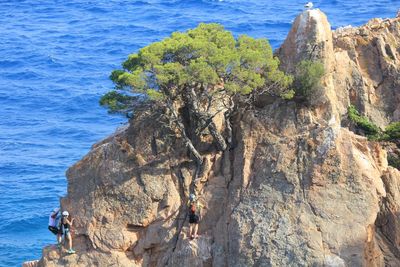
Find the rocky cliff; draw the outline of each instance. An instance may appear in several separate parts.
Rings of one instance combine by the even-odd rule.
[[[400,266],[400,171],[387,165],[386,152],[380,145],[350,131],[346,126],[346,109],[351,103],[380,126],[400,120],[400,19],[383,20],[375,19],[358,28],[343,28],[332,32],[326,16],[320,10],[307,10],[298,16],[285,42],[277,52],[283,68],[291,72],[298,61],[305,59],[321,60],[324,64],[326,72],[321,86],[309,106],[290,101],[276,100],[263,103],[259,108],[236,116],[234,123],[234,148],[223,153],[216,151],[205,136],[200,149],[206,160],[201,176],[194,180],[196,168],[179,138],[172,138],[160,128],[152,114],[144,113],[131,120],[128,126],[119,130],[112,136],[94,145],[89,153],[67,171],[68,194],[60,203],[76,220],[74,239],[76,254],[68,255],[52,247],[45,247],[38,266]],[[188,226],[185,203],[190,190],[196,190],[203,205],[199,239],[190,240],[186,237]],[[223,118],[215,118],[217,125],[224,126]]]

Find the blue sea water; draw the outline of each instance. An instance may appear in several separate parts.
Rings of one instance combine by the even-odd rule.
[[[55,239],[47,229],[48,214],[58,203],[60,197],[66,194],[66,181],[64,173],[68,167],[87,153],[93,143],[112,133],[117,127],[126,122],[124,118],[110,115],[97,104],[100,96],[113,87],[108,77],[111,70],[118,68],[127,55],[150,43],[164,38],[174,31],[194,27],[200,22],[219,22],[236,35],[245,33],[254,37],[267,37],[275,49],[281,44],[289,30],[293,19],[302,10],[305,1],[245,0],[152,0],[130,1],[102,0],[95,1],[83,0],[12,0],[8,1],[0,0],[0,266],[18,266],[25,260],[38,259],[45,244],[55,243]],[[314,1],[315,6],[323,10],[328,16],[333,28],[348,25],[360,25],[374,17],[393,17],[400,6],[400,1],[354,1],[332,0],[328,1]]]

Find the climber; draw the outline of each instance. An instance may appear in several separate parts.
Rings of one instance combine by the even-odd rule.
[[[57,227],[59,218],[59,208],[54,208],[50,214],[49,217],[48,229],[55,235],[58,235],[58,231],[59,232]]]
[[[189,197],[188,204],[189,212],[188,210],[189,216],[189,237],[190,239],[194,239],[198,237],[198,225],[200,218],[199,213],[200,215],[200,209],[203,208],[203,204],[202,206],[197,199],[195,194],[190,194]]]
[[[62,243],[62,237],[64,234],[64,238],[68,239],[68,248],[67,252],[68,254],[72,254],[76,252],[72,249],[72,243],[71,228],[75,219],[76,218],[72,218],[71,221],[68,219],[69,215],[69,212],[67,211],[63,211],[62,213],[62,217],[59,224],[59,228],[58,245],[61,249]]]

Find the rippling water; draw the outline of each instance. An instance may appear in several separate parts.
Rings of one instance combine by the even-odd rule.
[[[283,41],[295,16],[300,12],[305,1],[231,0],[179,0],[171,1],[150,0],[136,1],[32,0],[22,1],[12,0],[8,1],[0,0],[0,204],[0,266],[18,266],[22,261],[39,258],[44,245],[56,242],[54,238],[47,229],[47,215],[57,205],[58,199],[66,193],[65,170],[87,152],[92,144],[113,132],[115,128],[125,122],[123,118],[108,115],[98,104],[99,97],[113,86],[107,78],[111,70],[118,67],[125,57],[139,48],[154,41],[162,39],[174,31],[194,27],[200,22],[220,22],[236,35],[245,33],[254,37],[267,37],[275,49]],[[314,1],[315,6],[326,12],[333,27],[364,24],[371,17],[394,17],[400,1],[374,1],[370,3],[355,1],[332,1]]]

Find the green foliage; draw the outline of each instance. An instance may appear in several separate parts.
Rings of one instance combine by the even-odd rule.
[[[348,106],[348,116],[351,121],[356,125],[356,127],[364,131],[368,139],[376,141],[400,141],[400,122],[395,122],[390,124],[386,127],[384,131],[383,131],[366,117],[361,115],[353,105]]]
[[[100,105],[104,106],[108,108],[110,112],[122,112],[129,108],[131,103],[133,99],[137,99],[135,97],[122,94],[116,91],[111,91],[101,97],[100,101]]]
[[[397,156],[397,157],[393,155],[388,155],[388,165],[398,169],[400,170],[400,157]]]
[[[280,97],[283,99],[288,100],[293,99],[293,98],[295,95],[295,91],[293,90],[288,90],[288,91],[281,94]]]
[[[370,121],[367,117],[360,115],[355,106],[351,105],[348,108],[348,116],[351,121],[359,128],[363,130],[368,137],[375,140],[379,140],[380,139],[381,131],[379,127]]]
[[[146,93],[148,96],[150,100],[157,101],[161,101],[165,98],[163,94],[156,90],[152,89],[148,89],[146,92]]]
[[[387,137],[384,139],[389,140],[400,140],[400,122],[395,122],[388,125],[385,130],[385,133]]]
[[[137,92],[147,94],[152,101],[163,101],[166,95],[171,98],[184,93],[185,88],[198,86],[202,88],[214,88],[222,84],[229,94],[248,94],[257,89],[266,87],[271,84],[278,84],[284,90],[289,87],[293,79],[278,69],[279,60],[274,57],[270,44],[266,39],[256,39],[243,35],[236,40],[231,33],[218,24],[206,24],[202,23],[196,28],[183,32],[175,32],[170,37],[158,42],[153,43],[141,49],[135,54],[130,55],[128,59],[122,64],[123,70],[114,70],[110,77],[118,89],[127,89]]]
[[[400,122],[395,122],[388,125],[385,129],[385,131],[383,131],[366,117],[365,116],[361,116],[354,106],[350,105],[348,108],[348,117],[356,126],[364,131],[369,140],[378,141],[386,141],[398,143],[400,140]],[[388,153],[388,157],[387,157],[389,165],[396,168],[400,170],[400,155],[395,153]]]
[[[296,95],[308,98],[313,94],[320,85],[320,81],[325,72],[323,64],[319,62],[315,62],[310,60],[303,60],[297,64],[295,74],[295,80],[294,82]]]

